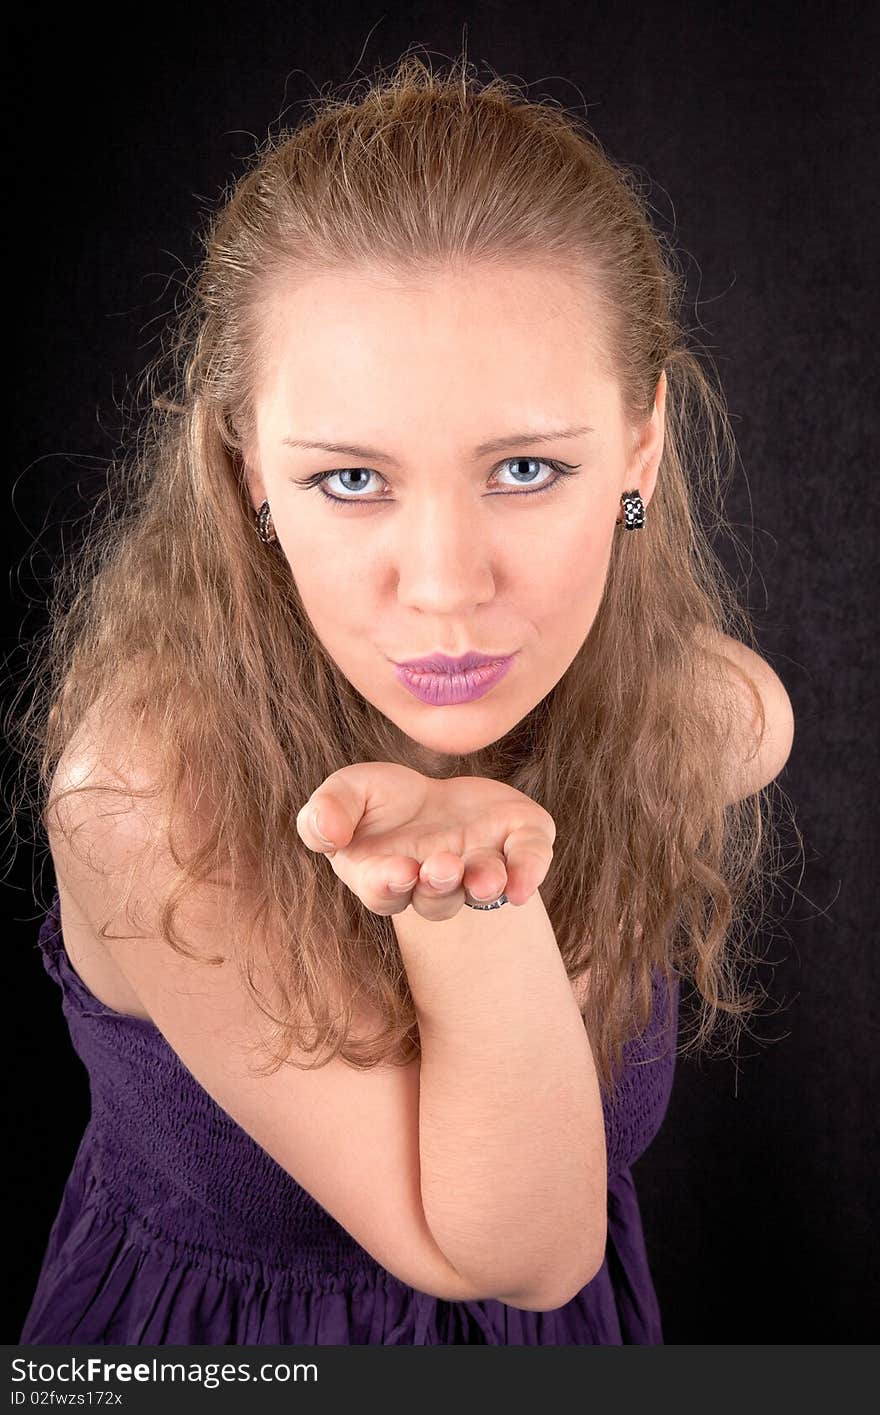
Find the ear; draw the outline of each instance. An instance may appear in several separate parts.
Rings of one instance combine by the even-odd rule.
[[[263,477],[259,471],[250,460],[240,453],[240,465],[251,504],[255,512],[259,508],[263,501],[267,499]]]
[[[644,505],[648,505],[653,494],[665,439],[665,409],[667,384],[665,368],[661,373],[655,392],[654,409],[640,431],[631,456],[625,489],[638,488]]]

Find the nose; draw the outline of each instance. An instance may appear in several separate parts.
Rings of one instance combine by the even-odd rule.
[[[487,523],[475,510],[472,499],[445,497],[441,506],[439,498],[429,498],[398,520],[393,555],[397,573],[397,596],[401,605],[440,615],[454,615],[493,598],[495,591],[495,569],[493,565],[493,544]]]

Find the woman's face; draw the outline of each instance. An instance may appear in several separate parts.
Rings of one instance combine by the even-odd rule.
[[[245,451],[253,507],[268,499],[274,527],[312,626],[332,660],[361,695],[425,750],[425,759],[477,751],[505,735],[541,701],[566,672],[591,629],[601,601],[624,490],[637,489],[648,504],[662,450],[665,377],[661,378],[654,413],[639,433],[625,429],[617,386],[602,370],[594,340],[600,325],[587,295],[564,274],[535,266],[480,267],[402,284],[378,272],[333,273],[290,286],[273,302],[269,360],[257,392],[255,443]],[[439,653],[456,658],[472,650],[489,656],[515,655],[506,674],[478,698],[448,704],[423,701],[397,678],[394,663]],[[318,486],[297,483],[322,472],[331,474]],[[333,443],[338,451],[290,443]]]

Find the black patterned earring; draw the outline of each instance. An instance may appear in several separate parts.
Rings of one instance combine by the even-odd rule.
[[[638,489],[622,493],[621,500],[624,510],[624,519],[616,523],[617,529],[633,530],[643,528],[645,523],[645,508]]]
[[[261,540],[267,544],[276,543],[278,538],[271,521],[271,514],[268,500],[263,500],[255,515],[255,525]]]

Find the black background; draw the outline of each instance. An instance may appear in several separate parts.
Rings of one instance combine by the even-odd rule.
[[[754,617],[761,649],[788,687],[796,717],[795,747],[779,782],[793,803],[804,842],[803,870],[791,835],[785,854],[792,863],[758,943],[777,966],[767,981],[779,1010],[733,1060],[680,1061],[665,1127],[634,1170],[668,1343],[864,1342],[873,1339],[877,1065],[876,814],[876,679],[871,591],[876,577],[877,265],[877,110],[872,59],[879,37],[868,5],[463,4],[320,5],[252,3],[211,3],[18,17],[12,29],[6,267],[13,397],[7,403],[7,523],[12,526],[13,621],[5,638],[6,675],[19,676],[25,638],[42,626],[51,567],[100,493],[122,430],[121,412],[198,253],[196,230],[268,130],[299,121],[304,99],[423,44],[439,65],[464,43],[479,72],[514,75],[587,117],[611,155],[649,178],[657,225],[673,234],[689,279],[685,321],[717,361],[742,457],[725,505],[742,544],[716,544]],[[26,842],[6,864],[8,1081],[6,1341],[16,1341],[88,1108],[88,1084],[37,951],[38,900],[51,897],[51,865]]]

